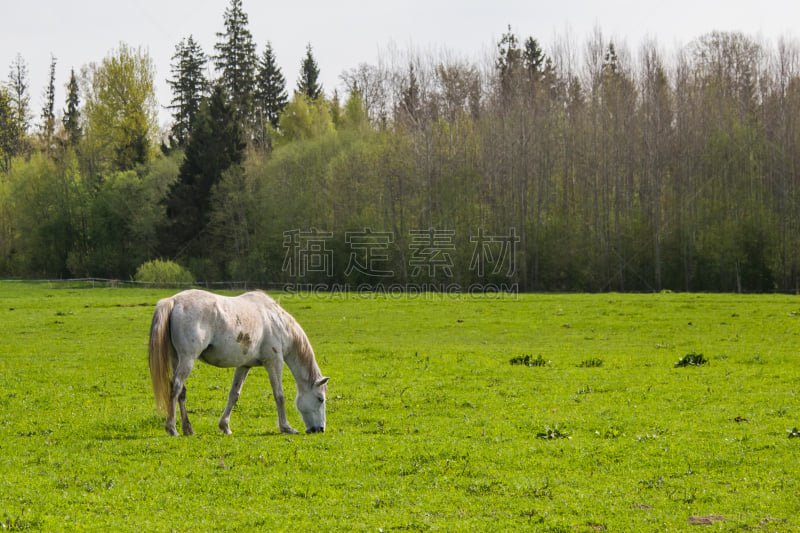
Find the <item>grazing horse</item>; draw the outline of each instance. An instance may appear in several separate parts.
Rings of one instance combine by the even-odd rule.
[[[249,292],[236,297],[226,297],[199,290],[188,290],[158,301],[152,321],[149,344],[149,363],[156,404],[166,410],[165,430],[176,437],[176,402],[180,407],[183,435],[192,435],[193,431],[187,415],[185,383],[197,359],[217,367],[236,368],[226,407],[219,422],[219,428],[226,434],[230,434],[229,419],[249,370],[255,366],[264,366],[268,372],[277,409],[279,429],[285,433],[298,434],[287,421],[282,383],[282,370],[285,362],[295,377],[297,388],[296,407],[300,411],[308,433],[325,432],[325,406],[328,378],[322,375],[307,337],[297,321],[269,296],[262,292]]]

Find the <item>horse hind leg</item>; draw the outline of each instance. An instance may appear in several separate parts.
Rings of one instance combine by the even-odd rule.
[[[165,422],[165,429],[168,434],[176,437],[179,435],[177,431],[175,417],[176,419],[176,414],[177,398],[173,391],[174,391],[174,381],[171,389],[169,401],[167,408],[167,414]]]
[[[230,416],[234,407],[237,402],[244,382],[249,372],[250,367],[238,367],[235,371],[231,388],[228,397],[228,401],[219,423],[220,430],[225,434],[231,434],[232,432],[229,426]]]
[[[178,436],[176,425],[176,406],[180,406],[181,420],[181,424],[184,435],[193,435],[194,433],[188,418],[188,413],[186,407],[186,391],[184,383],[191,372],[193,365],[193,360],[188,360],[182,359],[175,365],[174,374],[171,390],[171,396],[165,426],[166,432],[173,436]]]
[[[178,397],[179,407],[180,405],[181,420],[181,424],[182,430],[184,435],[189,436],[194,434],[194,432],[190,422],[188,418],[188,412],[186,406],[186,400],[187,390],[184,384],[181,392]]]

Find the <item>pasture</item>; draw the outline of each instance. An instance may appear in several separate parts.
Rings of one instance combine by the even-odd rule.
[[[57,531],[798,531],[800,520],[800,299],[790,296],[651,294],[387,297],[338,294],[312,296],[272,293],[306,330],[324,375],[330,376],[326,433],[311,435],[280,435],[265,369],[252,369],[231,419],[232,436],[222,435],[217,427],[234,371],[197,364],[186,385],[195,437],[169,438],[155,406],[147,368],[147,340],[155,302],[176,291],[2,282],[0,292],[0,529]],[[283,371],[289,421],[301,428],[291,373]]]

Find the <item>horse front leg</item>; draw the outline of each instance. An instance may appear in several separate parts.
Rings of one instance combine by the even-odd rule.
[[[234,407],[238,400],[242,386],[250,370],[250,367],[238,367],[235,371],[231,388],[228,397],[228,401],[219,423],[219,427],[222,432],[226,434],[230,434],[232,433],[229,427],[230,416]]]
[[[285,400],[282,385],[282,377],[283,361],[277,361],[277,363],[265,365],[269,374],[270,382],[272,388],[274,400],[276,405],[278,420],[278,425],[282,433],[293,434],[298,434],[298,431],[292,428],[287,419],[285,408]]]

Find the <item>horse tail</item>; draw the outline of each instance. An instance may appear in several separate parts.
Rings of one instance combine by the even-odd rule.
[[[174,306],[174,298],[166,298],[159,301],[155,310],[151,326],[149,344],[149,366],[154,394],[157,407],[167,410],[171,400],[171,393],[172,371],[171,360],[174,356],[175,352],[170,335],[170,315]]]

